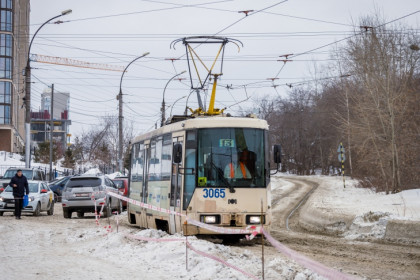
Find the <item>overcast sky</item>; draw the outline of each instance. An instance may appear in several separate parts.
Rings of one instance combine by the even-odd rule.
[[[320,69],[329,62],[328,52],[336,46],[332,45],[295,58],[281,69],[284,63],[277,61],[283,54],[299,54],[349,36],[360,18],[380,11],[386,22],[420,10],[420,2],[416,0],[384,0],[380,1],[358,0],[347,1],[329,0],[251,1],[214,1],[210,0],[192,1],[159,0],[155,1],[127,0],[116,1],[106,0],[32,0],[31,5],[31,35],[45,21],[67,9],[72,9],[74,13],[60,18],[64,23],[47,25],[38,34],[33,44],[31,53],[70,58],[88,62],[101,63],[125,67],[130,61],[146,52],[151,54],[131,64],[123,80],[124,117],[127,122],[133,123],[137,134],[152,129],[155,123],[160,121],[160,109],[163,90],[167,81],[177,73],[188,70],[184,46],[180,42],[174,50],[169,47],[172,41],[186,36],[213,35],[223,36],[240,40],[244,46],[240,50],[233,44],[226,45],[223,72],[217,94],[216,108],[228,107],[227,111],[235,115],[244,109],[252,108],[258,98],[265,96],[274,97],[285,94],[290,88],[284,84],[296,84],[313,78],[314,68]],[[54,84],[56,90],[70,92],[70,117],[72,121],[70,132],[75,136],[89,129],[90,125],[97,125],[99,116],[118,114],[118,102],[115,98],[119,91],[121,72],[95,70],[33,62],[32,108],[37,111],[40,107],[40,95],[47,85]],[[187,98],[181,98],[190,94],[190,82],[188,73],[181,75],[185,80],[174,80],[168,85],[165,96],[166,104],[170,106],[180,98],[173,108],[172,114],[183,114]],[[213,47],[200,46],[195,52],[209,65],[218,51]],[[420,12],[398,21],[418,30],[420,22]],[[197,103],[195,94],[189,98],[188,106],[195,108]],[[244,13],[237,13],[246,10],[255,10],[246,17]],[[166,58],[181,58],[173,63]],[[274,81],[275,89],[269,78],[280,78]],[[170,114],[172,107],[168,107],[166,115]],[[227,89],[226,85],[231,85],[233,89]],[[268,7],[265,11],[255,12]],[[248,97],[246,102],[239,103]]]

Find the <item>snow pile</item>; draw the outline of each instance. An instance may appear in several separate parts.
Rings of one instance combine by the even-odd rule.
[[[389,226],[390,222],[394,223],[399,223],[403,226],[410,223],[410,229],[406,229],[406,234],[399,233],[400,236],[412,236],[420,227],[420,189],[407,190],[394,194],[377,193],[369,189],[361,188],[357,187],[358,181],[346,177],[346,188],[343,187],[342,177],[314,176],[300,177],[300,179],[304,179],[315,182],[319,185],[301,209],[299,219],[300,225],[310,230],[322,231],[328,233],[343,234],[346,238],[353,239],[380,239],[387,238],[387,234],[392,239],[396,238],[397,234],[391,231]],[[284,176],[283,179],[289,179],[293,182],[296,176]],[[420,242],[419,238],[410,239],[415,242]],[[398,228],[397,225],[392,228]]]
[[[161,231],[150,229],[134,232],[134,236],[158,239],[158,242],[140,241],[129,238],[127,231],[118,234],[114,232],[104,235],[104,231],[100,227],[96,230],[86,229],[74,231],[66,238],[78,255],[98,260],[124,260],[126,265],[134,267],[142,266],[142,270],[146,270],[144,276],[149,275],[156,277],[151,279],[250,279],[243,274],[220,263],[197,254],[191,250],[188,250],[188,272],[186,268],[186,251],[185,242],[180,241],[168,242],[159,242],[159,239],[185,239],[181,234],[171,235]],[[261,260],[259,255],[255,255],[246,249],[216,244],[193,237],[188,237],[188,242],[196,249],[224,260],[261,279]],[[282,258],[280,252],[277,257],[267,257],[265,269],[267,279],[323,279],[312,272],[304,269],[290,261]]]
[[[376,212],[369,212],[363,215],[359,216],[354,219],[349,229],[344,235],[348,239],[367,239],[369,238],[380,239],[384,238],[388,222],[391,217],[390,213]]]
[[[86,175],[95,175],[103,173],[98,169],[100,168],[92,168],[88,170],[83,174]]]
[[[386,195],[385,193],[377,193],[369,189],[361,188],[357,188],[358,181],[346,178],[346,188],[343,188],[342,178],[338,177],[314,176],[308,176],[308,179],[318,182],[319,184],[317,191],[311,196],[310,201],[313,207],[318,207],[322,209],[327,209],[344,214],[356,216],[362,216],[371,212],[387,212],[395,218],[420,221],[420,189],[409,190],[403,191],[399,193]]]
[[[107,177],[111,179],[114,179],[115,177],[119,177],[124,175],[120,172],[114,172],[116,173],[107,174]]]

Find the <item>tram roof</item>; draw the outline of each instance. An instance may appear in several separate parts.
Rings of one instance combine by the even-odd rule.
[[[165,125],[164,126],[154,130],[138,136],[134,138],[132,142],[134,143],[157,136],[162,135],[173,132],[193,129],[206,128],[254,128],[268,130],[269,127],[266,121],[261,119],[250,117],[239,117],[217,116],[213,116],[209,117],[203,116],[205,117],[199,117],[187,119],[173,123]]]

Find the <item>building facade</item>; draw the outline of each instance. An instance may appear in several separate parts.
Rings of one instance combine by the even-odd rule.
[[[29,0],[0,0],[0,150],[10,152],[24,152],[24,137],[25,133],[24,129],[25,113],[25,109],[23,105],[24,89],[24,84],[25,78],[23,73],[27,60],[29,40],[29,26],[30,4]]]
[[[72,121],[69,119],[70,99],[70,94],[67,92],[62,92],[54,91],[53,114],[53,140],[61,144],[63,151],[67,148],[67,140],[70,135],[69,132],[69,127]],[[38,112],[31,112],[31,141],[35,144],[43,142],[48,142],[50,138],[51,112],[51,89],[46,89],[41,95],[41,110]]]

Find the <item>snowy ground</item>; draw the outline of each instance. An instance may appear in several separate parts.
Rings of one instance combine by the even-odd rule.
[[[54,216],[43,214],[39,217],[23,216],[22,220],[17,220],[9,213],[0,218],[0,249],[2,257],[0,263],[0,279],[19,279],[23,278],[44,279],[48,278],[61,279],[114,279],[118,278],[149,279],[250,279],[250,277],[211,259],[201,256],[188,249],[188,271],[186,267],[186,247],[184,241],[162,242],[169,238],[184,238],[179,235],[171,235],[155,230],[142,230],[128,225],[126,216],[121,216],[121,225],[117,234],[115,224],[115,217],[111,218],[112,232],[106,231],[107,219],[101,219],[98,227],[93,217],[63,219],[60,204],[56,204]],[[377,194],[368,190],[356,188],[356,181],[349,181],[344,190],[340,177],[308,176],[274,176],[272,180],[273,198],[273,215],[279,217],[293,209],[310,187],[295,183],[302,179],[319,183],[317,188],[297,212],[300,216],[298,220],[313,220],[314,215],[319,223],[329,223],[336,218],[343,220],[349,219],[349,226],[342,233],[346,239],[332,240],[338,248],[334,253],[323,245],[318,250],[324,249],[328,252],[319,260],[325,263],[342,255],[350,247],[366,245],[350,240],[381,233],[391,219],[407,220],[415,223],[420,221],[419,196],[420,190],[413,190],[391,195]],[[254,244],[227,246],[194,237],[187,238],[194,248],[217,257],[261,279],[261,245]],[[265,279],[322,279],[320,276],[288,259],[274,248],[267,246],[265,250]],[[302,233],[288,231],[289,237],[280,231],[280,222],[272,227],[280,240],[286,238],[307,252],[306,246],[317,243],[321,244],[328,243],[330,239],[319,236],[310,237]],[[358,260],[363,259],[358,252],[354,258],[343,257],[345,261],[338,265],[329,264],[337,270],[349,265],[344,271],[363,276]],[[128,234],[140,237],[156,238],[158,241],[141,241],[128,238]],[[419,255],[413,254],[415,262]],[[372,223],[367,230],[366,223]],[[400,251],[399,247],[395,247],[396,252]]]
[[[0,279],[20,279],[28,277],[35,279],[44,279],[48,278],[61,279],[120,279],[128,277],[135,279],[251,279],[236,270],[229,268],[216,261],[201,256],[189,250],[188,255],[188,271],[186,267],[186,253],[185,242],[181,241],[169,242],[150,242],[130,239],[126,235],[133,235],[141,237],[151,237],[160,240],[170,238],[183,238],[179,235],[168,235],[164,232],[153,230],[141,230],[130,226],[123,222],[117,234],[115,226],[115,217],[111,218],[112,232],[108,233],[103,226],[108,224],[106,219],[100,220],[102,226],[97,226],[92,216],[81,219],[74,218],[70,220],[63,219],[60,211],[61,206],[57,204],[55,215],[51,217],[44,214],[40,217],[24,216],[21,220],[15,220],[9,213],[1,217],[0,232],[3,241],[0,246],[2,257],[0,264]],[[247,246],[226,246],[189,236],[188,240],[194,248],[215,256],[261,279],[261,262],[260,255],[255,253],[255,245]],[[322,278],[288,260],[283,255],[270,253],[265,262],[265,271],[266,279],[322,279]],[[274,248],[266,248],[273,252]],[[127,217],[122,215],[124,221]]]

